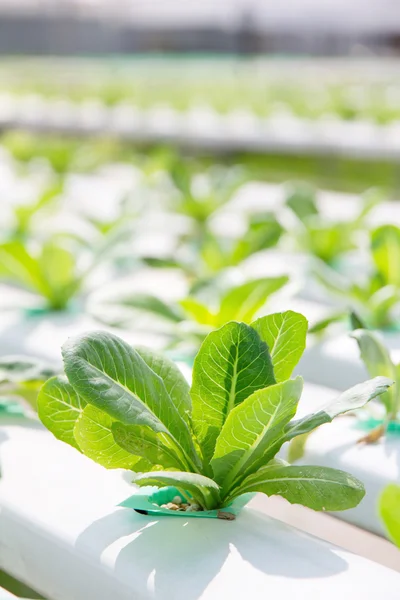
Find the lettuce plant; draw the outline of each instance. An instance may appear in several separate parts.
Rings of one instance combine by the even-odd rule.
[[[391,425],[399,422],[400,410],[400,364],[394,364],[387,349],[382,342],[380,338],[376,333],[360,328],[353,331],[351,335],[357,342],[360,350],[360,354],[368,372],[371,377],[385,376],[391,379],[395,384],[377,397],[383,412],[374,410],[372,404],[362,410],[369,411],[370,415],[365,414],[367,424],[367,417],[370,416],[371,430],[359,439],[357,443],[375,443],[383,436]],[[289,446],[288,457],[291,462],[298,460],[304,456],[307,440],[311,431],[295,438]]]
[[[296,184],[290,191],[286,199],[286,205],[296,217],[296,225],[290,233],[294,236],[297,245],[300,249],[313,255],[325,263],[331,265],[335,263],[341,255],[357,247],[357,234],[366,227],[365,218],[368,213],[376,204],[380,197],[377,193],[370,193],[365,199],[364,206],[356,218],[348,221],[336,221],[326,218],[319,210],[317,203],[316,190],[311,186],[304,184]]]
[[[325,265],[317,268],[315,274],[319,282],[332,296],[337,298],[348,309],[354,311],[368,327],[380,329],[391,328],[396,325],[400,303],[400,228],[393,225],[383,225],[371,232],[370,243],[370,264],[361,275],[354,278],[341,274]],[[338,318],[342,318],[342,313],[338,313]],[[337,318],[326,321],[329,323]]]
[[[58,181],[47,187],[36,199],[28,203],[25,202],[14,205],[12,214],[13,220],[11,231],[7,232],[11,239],[20,239],[25,237],[30,233],[34,220],[43,218],[44,211],[57,205],[57,200],[63,189],[62,181]]]
[[[239,265],[243,261],[258,252],[276,246],[282,234],[283,229],[276,217],[269,212],[250,215],[246,231],[239,239],[234,239],[215,235],[209,231],[205,234],[196,250],[192,255],[188,271],[198,277],[204,277],[226,268]]]
[[[383,491],[379,500],[379,513],[386,527],[388,533],[394,544],[400,548],[400,486],[395,484],[389,484]]]
[[[247,176],[239,168],[227,168],[221,165],[213,165],[206,171],[200,174],[196,174],[190,164],[176,156],[166,167],[178,194],[172,196],[172,209],[176,212],[191,218],[199,228],[201,233],[208,220],[216,211],[227,203],[239,186],[245,182]]]
[[[22,287],[36,294],[45,300],[45,307],[51,310],[64,310],[71,299],[78,291],[82,284],[82,277],[77,273],[75,255],[59,240],[55,238],[44,243],[36,252],[31,250],[28,244],[16,240],[0,244],[0,278],[19,287]]]
[[[148,266],[169,267],[180,268],[196,286],[197,282],[206,280],[216,276],[222,270],[237,266],[256,253],[276,246],[283,232],[283,228],[275,216],[270,212],[253,214],[249,217],[246,230],[240,238],[234,238],[222,235],[217,235],[209,230],[205,230],[197,242],[190,236],[182,240],[175,255],[162,258],[157,258],[150,256],[146,256],[142,259]]]
[[[194,362],[191,388],[174,363],[148,349],[133,348],[113,334],[94,332],[68,340],[62,349],[65,375],[49,379],[41,390],[38,401],[40,418],[54,435],[107,468],[125,468],[135,472],[134,482],[140,486],[175,486],[186,498],[189,494],[204,510],[226,507],[237,497],[248,492],[262,492],[269,496],[279,494],[292,503],[299,503],[317,510],[343,510],[357,505],[364,495],[363,484],[349,474],[334,469],[314,466],[292,466],[275,458],[284,443],[331,420],[337,415],[361,406],[388,389],[392,381],[382,376],[354,387],[314,413],[297,420],[295,416],[303,385],[302,377],[290,377],[305,347],[307,321],[302,315],[290,311],[262,317],[250,325],[233,321],[210,333],[204,341]]]
[[[368,372],[371,377],[382,375],[389,377],[397,383],[378,398],[384,409],[384,416],[381,423],[362,439],[367,442],[373,442],[386,433],[387,428],[393,423],[399,422],[400,410],[400,364],[395,364],[392,360],[389,352],[377,334],[364,329],[358,329],[352,332],[352,337],[356,339],[360,350],[360,354]]]
[[[113,245],[118,243],[118,237],[113,234],[92,248],[84,256],[77,240],[73,240],[73,236],[54,235],[39,244],[31,240],[12,240],[0,244],[0,280],[33,293],[41,299],[43,303],[41,309],[56,311],[66,310],[74,298],[83,291],[88,277],[92,272],[105,257]],[[85,264],[80,261],[83,257]]]

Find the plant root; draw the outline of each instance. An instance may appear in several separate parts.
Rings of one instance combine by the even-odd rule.
[[[370,444],[377,443],[381,437],[383,437],[385,433],[386,427],[383,425],[379,425],[379,426],[372,430],[367,434],[358,440],[357,439],[357,444]]]

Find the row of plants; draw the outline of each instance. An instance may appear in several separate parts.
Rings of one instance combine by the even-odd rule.
[[[334,219],[326,214],[315,189],[300,183],[288,185],[279,203],[267,209],[234,208],[241,225],[235,234],[230,205],[250,178],[246,169],[211,165],[205,170],[168,152],[154,155],[134,166],[137,176],[131,190],[121,196],[111,217],[98,219],[98,207],[75,205],[67,194],[69,173],[59,177],[39,197],[28,202],[10,201],[11,217],[0,234],[0,282],[31,293],[20,319],[48,319],[55,314],[87,314],[114,331],[89,333],[67,342],[63,348],[65,377],[59,366],[24,357],[7,357],[0,363],[0,380],[3,410],[13,412],[15,396],[35,407],[38,390],[50,375],[38,397],[39,417],[57,437],[106,467],[134,470],[136,484],[169,489],[153,499],[136,494],[130,503],[135,510],[170,512],[169,503],[192,512],[230,518],[251,493],[279,494],[291,501],[318,510],[342,510],[356,506],[365,494],[361,482],[346,473],[322,467],[289,465],[278,453],[292,439],[292,453],[305,445],[309,433],[343,412],[358,410],[359,418],[374,418],[374,426],[364,442],[375,442],[399,421],[399,404],[397,388],[397,367],[372,329],[396,329],[399,298],[398,261],[400,229],[394,225],[375,226],[373,215],[384,196],[372,190],[363,197],[356,219]],[[292,311],[265,316],[270,299],[312,281],[326,297],[331,315],[311,328],[311,336],[329,336],[333,327],[353,331],[372,380],[346,392],[323,409],[301,419],[295,416],[302,389],[301,377],[290,378],[305,348],[307,325],[305,317]],[[116,290],[119,279],[146,273],[156,278],[178,273],[185,283],[185,293],[171,302],[162,291]],[[152,212],[162,213],[164,219],[183,219],[183,226],[168,232],[171,243],[166,250],[138,251],[137,238],[151,235]],[[290,272],[246,279],[250,259],[268,267],[278,248],[295,264],[300,254],[306,258],[306,269],[296,277]],[[133,348],[117,336],[149,328],[162,337],[163,356],[149,348]],[[181,358],[194,367],[191,389],[170,358]],[[349,256],[357,256],[357,282],[354,273],[340,289],[335,283],[346,279]],[[77,218],[73,232],[63,227],[70,212]],[[368,401],[379,396],[380,403],[369,403],[370,413],[359,411]],[[384,494],[381,510],[386,519],[389,511]],[[341,297],[335,302],[333,291]]]
[[[127,309],[150,312],[167,321],[175,328],[172,337],[188,322],[204,331],[232,318],[251,319],[269,296],[287,283],[287,275],[259,278],[254,282],[244,281],[239,287],[231,272],[247,269],[247,261],[252,258],[268,261],[268,249],[275,248],[283,252],[301,253],[307,257],[307,273],[334,306],[344,306],[313,327],[314,332],[321,331],[352,311],[352,318],[370,328],[396,329],[399,280],[396,267],[400,237],[400,229],[394,225],[373,226],[373,222],[383,198],[382,194],[372,190],[364,196],[358,214],[346,220],[326,215],[314,187],[302,184],[288,185],[280,203],[272,208],[268,199],[253,210],[240,209],[239,233],[223,227],[225,219],[231,224],[231,202],[251,177],[245,168],[211,167],[200,173],[197,165],[181,161],[174,153],[156,154],[145,164],[139,162],[134,168],[138,175],[132,191],[116,201],[111,215],[99,219],[92,202],[87,211],[83,202],[78,211],[80,228],[71,231],[59,224],[69,210],[64,188],[68,185],[68,175],[57,179],[36,199],[10,202],[5,228],[1,234],[2,279],[25,288],[42,298],[41,309],[64,310],[82,296],[93,271],[109,262],[114,273],[124,273],[143,266],[179,270],[187,280],[189,297],[168,305],[160,298],[145,296],[110,298],[109,302],[120,303]],[[158,207],[174,218],[178,215],[184,219],[184,225],[172,238],[171,250],[136,253],[132,244],[148,213]],[[241,313],[240,296],[247,296],[252,292],[253,304],[247,307],[248,315]],[[50,233],[40,226],[49,220],[57,225]],[[350,272],[352,263],[357,265],[357,278]]]
[[[17,63],[9,65],[3,63],[0,67],[0,79],[4,93],[43,96],[54,100],[67,98],[75,102],[81,102],[89,100],[112,106],[121,103],[127,103],[145,109],[155,106],[168,106],[180,111],[187,111],[194,106],[207,106],[221,113],[244,110],[263,117],[276,117],[292,115],[306,119],[335,118],[347,120],[364,119],[383,124],[400,119],[398,101],[400,88],[398,79],[393,77],[373,79],[357,75],[327,78],[321,73],[300,79],[296,76],[298,69],[292,68],[291,76],[283,77],[277,68],[273,73],[260,63],[243,61],[231,64],[223,60],[223,68],[214,58],[212,62],[187,61],[138,61],[130,66],[126,64],[75,63],[72,71],[70,64],[62,61],[37,61],[28,67]]]
[[[69,212],[64,189],[68,182],[68,174],[54,182],[36,199],[10,202],[8,220],[1,235],[2,268],[3,276],[27,287],[46,299],[48,308],[55,309],[65,308],[82,287],[96,265],[105,258],[123,271],[126,263],[128,272],[139,261],[151,267],[180,269],[190,283],[190,292],[205,289],[212,279],[246,263],[249,258],[271,248],[309,255],[314,279],[333,296],[341,297],[370,327],[390,327],[396,318],[391,312],[396,304],[399,279],[394,268],[397,256],[392,250],[399,247],[399,229],[395,226],[371,227],[371,220],[383,198],[382,194],[372,190],[364,196],[358,215],[353,219],[332,218],[321,208],[315,188],[302,184],[288,184],[282,202],[272,208],[268,199],[253,210],[240,209],[240,231],[236,233],[229,227],[221,231],[225,218],[230,223],[232,211],[231,202],[251,178],[246,168],[212,166],[200,173],[197,165],[181,161],[174,153],[156,154],[145,164],[139,162],[135,167],[138,175],[131,192],[116,200],[112,215],[99,219],[92,202],[86,211],[83,205],[78,211],[80,221],[85,221],[83,232],[65,230],[56,218]],[[158,207],[173,217],[180,215],[185,219],[185,225],[177,235],[172,252],[134,256],[129,245],[137,232],[135,228],[144,214]],[[226,319],[226,315],[219,315],[219,303],[225,300],[221,298],[214,309],[198,300],[198,311],[191,302],[183,302],[183,306],[193,317],[203,313],[201,325],[214,325]],[[346,272],[347,255],[360,253],[359,283],[350,279]],[[184,313],[176,306],[167,312],[173,321],[184,321]],[[286,281],[281,278],[273,281],[265,296],[280,288]],[[56,224],[55,231],[42,231],[41,224],[47,219]],[[114,246],[124,246],[124,250],[110,253]],[[88,252],[84,260],[75,260],[84,251]]]
[[[187,295],[172,303],[150,294],[109,294],[101,308],[124,308],[115,321],[97,306],[95,316],[113,325],[127,325],[143,312],[163,321],[172,344],[179,344],[182,332],[186,340],[192,336],[196,345],[209,330],[231,319],[250,321],[271,295],[288,284],[288,275],[258,277],[254,281],[240,280],[238,273],[248,271],[248,261],[255,258],[260,262],[268,262],[268,250],[272,248],[295,254],[300,252],[307,258],[305,271],[332,305],[332,312],[323,321],[313,324],[312,332],[320,333],[333,323],[343,321],[348,315],[363,327],[396,330],[399,301],[399,279],[396,268],[400,237],[400,229],[393,225],[373,226],[374,215],[383,198],[377,191],[371,191],[364,196],[358,215],[351,220],[335,219],[325,214],[314,188],[303,184],[292,184],[286,187],[286,197],[274,208],[267,201],[251,211],[242,208],[239,234],[215,224],[231,218],[231,201],[249,179],[249,173],[244,168],[209,167],[204,173],[168,152],[134,168],[140,172],[132,193],[120,198],[111,216],[99,220],[93,207],[79,209],[79,223],[82,227],[71,232],[58,223],[69,210],[64,191],[68,175],[52,183],[37,199],[10,202],[8,222],[0,237],[1,275],[3,280],[34,293],[38,299],[28,309],[57,311],[70,309],[87,299],[93,272],[108,267],[114,278],[144,267],[180,271],[187,284]],[[146,214],[158,206],[173,218],[180,214],[186,223],[172,238],[171,250],[136,254],[133,243],[146,218]],[[357,265],[357,278],[350,273],[347,266],[349,255]],[[56,223],[55,231],[42,230],[41,223]],[[143,197],[150,201],[144,207]]]
[[[389,194],[398,190],[397,166],[393,161],[383,158],[379,161],[357,157],[352,159],[340,156],[318,156],[278,154],[272,153],[264,154],[238,152],[219,157],[218,162],[227,166],[240,164],[248,173],[251,179],[272,182],[282,182],[292,179],[306,180],[319,187],[347,192],[362,193],[368,188],[376,186],[383,187]],[[121,162],[136,165],[143,165],[146,170],[151,170],[166,161],[168,166],[169,157],[178,153],[167,146],[132,145],[128,142],[105,136],[97,138],[63,137],[56,135],[37,134],[21,130],[11,130],[2,134],[0,138],[2,144],[20,164],[21,169],[30,168],[40,162],[50,165],[57,173],[64,174],[70,171],[79,172],[91,172],[97,168],[110,163]],[[201,172],[208,168],[214,161],[209,155],[205,155],[185,149],[179,156],[179,160],[190,164],[192,169]]]

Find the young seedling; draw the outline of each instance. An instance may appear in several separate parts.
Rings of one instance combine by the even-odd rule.
[[[350,334],[357,341],[362,359],[370,376],[384,375],[394,380],[396,384],[378,398],[384,410],[384,416],[381,423],[359,441],[369,443],[375,442],[386,433],[387,429],[391,423],[399,422],[400,408],[400,364],[394,364],[388,351],[377,334],[368,330],[362,329],[357,329]]]
[[[24,239],[30,233],[35,220],[43,219],[43,215],[46,216],[45,210],[52,209],[57,206],[58,199],[63,190],[63,182],[60,180],[48,186],[38,198],[30,202],[17,204],[13,208],[13,223],[9,235],[10,239]]]
[[[35,293],[45,300],[45,307],[51,310],[64,310],[72,298],[78,291],[82,284],[82,277],[77,274],[75,255],[59,240],[55,238],[44,243],[38,252],[30,249],[29,244],[21,241],[10,241],[0,245],[0,278],[16,286],[20,286]]]
[[[377,193],[370,192],[365,201],[364,206],[356,218],[346,221],[334,221],[325,217],[318,208],[316,190],[312,186],[305,184],[293,185],[286,199],[286,205],[296,217],[296,227],[291,230],[297,243],[298,248],[311,254],[330,266],[343,254],[357,247],[356,235],[365,228],[365,218],[369,212],[376,204],[380,197]]]
[[[367,269],[362,281],[355,281],[325,265],[321,265],[314,271],[317,279],[333,297],[336,297],[347,310],[351,310],[358,314],[363,322],[371,329],[386,329],[395,326],[397,320],[400,303],[400,272],[398,268],[400,261],[400,228],[393,225],[384,225],[377,228],[371,233],[370,244],[370,265]],[[343,318],[343,309],[326,321],[326,325]],[[313,329],[322,331],[321,323]]]
[[[246,181],[246,174],[240,168],[227,168],[220,165],[214,165],[200,174],[196,174],[190,164],[177,156],[172,160],[168,160],[166,167],[170,177],[178,193],[171,196],[172,200],[171,210],[192,219],[201,236],[209,218],[220,208],[226,204],[240,185]]]
[[[159,257],[145,256],[141,259],[148,265],[160,267],[173,267],[181,269],[195,288],[199,282],[209,281],[219,276],[222,270],[238,266],[247,259],[257,253],[275,246],[283,233],[283,229],[276,216],[268,212],[249,215],[246,230],[239,238],[226,235],[217,235],[208,229],[204,231],[200,239],[194,241],[193,236],[189,236],[181,241],[174,256]]]
[[[371,377],[384,376],[390,378],[395,384],[377,397],[377,399],[383,409],[383,414],[382,418],[378,419],[378,424],[358,440],[358,443],[376,443],[386,432],[391,423],[398,423],[400,411],[400,364],[395,365],[391,359],[389,352],[382,342],[378,334],[361,328],[357,328],[350,334],[357,342],[359,347],[362,359]],[[312,432],[307,432],[293,440],[289,446],[288,457],[291,462],[295,462],[304,456],[306,444],[309,436]],[[356,315],[351,315],[351,319],[353,324],[361,325]],[[373,405],[363,408],[365,411]]]
[[[124,468],[137,472],[133,480],[138,486],[176,487],[180,497],[195,503],[203,510],[224,509],[236,498],[248,492],[261,492],[269,496],[279,494],[292,503],[299,503],[316,510],[343,510],[356,506],[365,495],[362,483],[345,472],[317,466],[293,466],[275,458],[284,443],[331,420],[339,414],[360,407],[389,388],[391,380],[381,377],[370,380],[347,391],[315,413],[299,419],[295,416],[303,385],[302,377],[290,377],[305,347],[307,321],[302,315],[288,311],[263,317],[250,325],[240,322],[229,322],[206,337],[195,359],[191,389],[174,363],[148,349],[135,349],[114,335],[98,332],[71,339],[62,348],[65,376],[51,378],[42,388],[38,399],[40,419],[54,435],[107,468]]]
[[[59,311],[65,311],[74,299],[83,293],[88,277],[101,261],[105,261],[112,247],[120,241],[114,233],[108,238],[102,239],[99,244],[87,251],[85,256],[81,244],[71,235],[53,235],[43,242],[39,244],[32,240],[14,240],[6,242],[0,244],[0,281],[4,281],[18,288],[23,288],[39,297],[43,301],[40,310]]]

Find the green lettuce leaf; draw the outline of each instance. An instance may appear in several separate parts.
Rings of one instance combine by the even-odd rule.
[[[190,387],[182,373],[175,363],[166,357],[147,348],[136,348],[137,352],[146,363],[152,371],[156,373],[163,381],[166,389],[172,401],[178,412],[185,422],[190,422],[192,407],[190,392]]]
[[[369,330],[359,329],[352,332],[351,337],[355,338],[359,346],[361,357],[371,377],[375,377],[381,375],[389,378],[393,380],[397,380],[397,375],[396,368],[391,359],[390,354],[377,335]],[[379,396],[379,400],[385,405],[386,409],[389,414],[395,409],[396,397],[399,393],[398,386],[394,386],[384,393]]]
[[[0,244],[0,276],[14,282],[16,282],[31,290],[35,291],[46,297],[49,295],[50,291],[46,281],[43,277],[42,271],[38,262],[34,257],[30,255],[23,244],[18,241],[11,241]]]
[[[272,365],[267,345],[259,337],[255,330],[243,323],[231,322],[208,335],[195,359],[193,371],[193,381],[191,391],[193,410],[193,426],[203,452],[204,463],[208,464],[214,452],[216,441],[222,427],[231,410],[254,392],[275,383]]]
[[[108,414],[91,405],[87,405],[76,421],[74,428],[74,435],[82,453],[106,468],[111,469],[121,468],[135,470],[142,458],[138,455],[133,455],[115,442],[112,432],[112,428],[113,424],[118,424]],[[151,470],[152,463],[146,462],[145,468]]]
[[[315,466],[285,466],[273,465],[263,467],[258,471],[248,476],[241,485],[232,495],[230,499],[240,494],[251,492],[261,492],[269,496],[278,494],[293,504],[300,504],[317,511],[342,511],[357,506],[366,493],[363,484],[357,479],[345,472],[331,468]]]
[[[184,463],[170,443],[168,437],[162,433],[156,433],[148,427],[137,425],[125,425],[119,422],[114,422],[110,428],[113,440],[116,446],[122,449],[132,457],[132,455],[139,456],[145,459],[152,465],[159,465],[164,468],[172,468],[180,470],[185,467]]]
[[[308,432],[325,423],[331,422],[335,417],[346,412],[355,410],[364,406],[367,402],[385,392],[394,382],[386,377],[376,377],[372,379],[356,385],[344,392],[336,399],[328,403],[315,413],[293,422],[288,425],[286,436],[287,439],[291,439],[295,436]]]
[[[211,464],[216,481],[222,486],[224,494],[228,492],[237,478],[243,477],[250,471],[257,470],[260,460],[263,465],[263,456],[265,452],[282,433],[285,426],[295,415],[303,387],[303,382],[301,377],[279,383],[255,392],[230,412],[218,438],[213,458]]]
[[[78,395],[65,376],[57,376],[50,379],[44,384],[39,393],[37,401],[38,409],[38,415],[43,424],[52,432],[55,437],[79,450],[81,450],[74,436],[74,427],[76,422],[86,405],[86,401]]]
[[[289,441],[298,436],[306,435],[321,425],[330,422],[338,415],[361,408],[368,402],[374,398],[387,391],[389,387],[393,384],[393,381],[385,377],[377,377],[355,386],[344,392],[337,398],[327,403],[320,409],[316,412],[299,419],[291,421],[285,428],[283,433],[264,455],[265,464],[275,456],[284,443]]]
[[[260,318],[251,324],[251,325],[257,332],[262,340],[267,343],[271,357],[276,381],[278,382],[287,380],[291,375],[295,367],[303,354],[306,344],[306,339],[308,323],[305,317],[298,313],[291,311],[268,315]]]
[[[196,461],[197,457],[189,428],[177,410],[162,380],[133,348],[116,336],[102,332],[93,332],[67,341],[62,348],[65,370],[68,378],[78,394],[87,402],[102,410],[118,421],[128,425],[145,425],[157,432],[162,432],[170,435],[177,445],[181,447],[191,461]]]
[[[215,326],[217,318],[215,314],[210,311],[209,308],[198,300],[192,297],[189,297],[180,301],[181,306],[190,318],[202,325]]]

